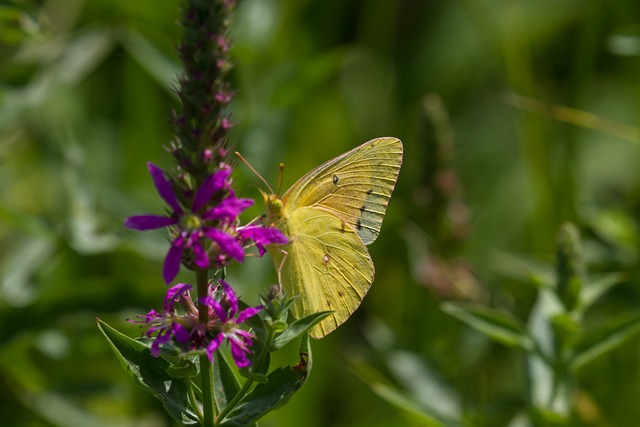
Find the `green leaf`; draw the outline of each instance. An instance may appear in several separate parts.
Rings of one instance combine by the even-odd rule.
[[[417,354],[400,350],[392,350],[383,355],[385,358],[386,370],[393,375],[394,383],[399,385],[400,389],[396,386],[392,386],[382,373],[368,361],[360,355],[353,353],[346,355],[345,362],[347,367],[358,377],[369,386],[374,393],[384,400],[401,410],[403,414],[414,421],[412,425],[435,426],[451,426],[458,425],[462,412],[459,397],[446,382],[439,378],[436,370],[430,368],[426,362]]]
[[[127,28],[127,30],[122,32],[121,42],[126,51],[163,87],[169,91],[174,92],[172,89],[175,83],[176,77],[181,70],[177,64],[158,49],[148,40],[143,36],[131,28]]]
[[[562,371],[554,371],[553,367],[538,353],[527,354],[528,377],[530,380],[528,397],[531,399],[531,407],[535,409],[535,412],[546,420],[553,418],[563,419],[569,416],[572,406],[572,391],[570,378]],[[540,421],[537,425],[554,425]]]
[[[227,406],[227,405],[240,390],[240,386],[235,376],[231,367],[226,358],[221,351],[217,350],[215,358],[215,362],[212,366],[213,372],[213,381],[215,393],[215,401],[217,410],[220,411]]]
[[[622,273],[609,273],[595,279],[588,280],[582,290],[579,308],[583,313],[587,310],[603,295],[614,286],[623,281],[626,277],[626,275]]]
[[[429,414],[441,419],[456,419],[462,412],[459,396],[445,380],[435,367],[430,366],[420,355],[408,351],[398,350],[391,350],[386,356],[386,365],[388,370],[394,377],[394,383],[399,385],[402,390],[407,390],[403,394]]]
[[[535,350],[547,360],[553,360],[556,356],[557,347],[556,342],[558,338],[556,334],[557,330],[554,327],[554,320],[568,313],[552,288],[548,287],[544,287],[539,289],[537,300],[531,310],[528,321],[528,334],[536,345]]]
[[[269,412],[283,406],[290,398],[305,382],[311,370],[312,364],[312,356],[308,336],[304,334],[300,348],[300,362],[294,366],[281,367],[274,370],[267,376],[268,382],[258,385],[238,403],[236,407],[228,414],[220,425],[222,427],[237,427],[253,425],[256,421]]]
[[[173,379],[169,373],[171,365],[168,361],[160,357],[156,358],[151,355],[148,346],[119,332],[98,318],[98,327],[106,338],[126,372],[132,377],[134,381],[161,401],[165,409],[177,422],[184,426],[194,426],[200,424],[196,415],[190,407],[187,392],[187,388],[184,379]]]
[[[315,313],[293,322],[280,334],[274,339],[271,347],[271,351],[277,351],[296,338],[304,333],[308,332],[308,330],[332,313],[332,311],[325,311],[321,312]]]
[[[597,329],[584,334],[582,339],[577,343],[574,349],[574,356],[571,365],[573,369],[579,369],[597,357],[613,349],[635,335],[640,331],[640,312],[626,313],[610,319]]]
[[[539,287],[551,285],[555,279],[553,269],[547,264],[523,257],[513,255],[506,253],[499,253],[493,257],[494,268],[501,273],[508,277],[527,283],[532,283]]]
[[[381,383],[371,384],[371,389],[382,399],[403,411],[404,414],[414,421],[416,425],[430,427],[450,427],[459,426],[460,424],[451,420],[446,420],[442,419],[429,408],[424,407],[406,396],[398,390]]]
[[[517,347],[530,351],[533,349],[533,342],[527,333],[524,325],[519,321],[508,314],[486,307],[476,305],[461,303],[453,303],[449,302],[442,305],[443,311],[455,317],[494,340],[508,346]]]
[[[176,358],[178,363],[171,363],[170,367],[167,371],[171,376],[173,378],[181,378],[190,377],[192,378],[198,375],[198,367],[195,362],[187,359],[180,359]]]

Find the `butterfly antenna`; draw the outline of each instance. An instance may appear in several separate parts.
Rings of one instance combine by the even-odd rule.
[[[277,191],[277,196],[280,197],[281,185],[282,185],[284,170],[284,163],[281,162],[279,165],[280,173]]]
[[[274,193],[272,188],[271,188],[269,184],[262,176],[240,153],[236,151],[235,154],[242,161],[266,186],[268,190],[272,193]]]

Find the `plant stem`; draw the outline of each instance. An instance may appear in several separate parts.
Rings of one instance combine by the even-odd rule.
[[[203,427],[213,427],[215,424],[214,399],[213,390],[213,381],[211,364],[206,354],[199,356],[202,394],[203,413],[204,415]],[[199,301],[208,294],[208,270],[204,270],[196,269],[197,292],[198,298],[199,322],[206,324],[208,321],[208,307]]]
[[[245,381],[242,387],[234,397],[227,405],[219,414],[216,421],[221,422],[224,418],[237,404],[248,391],[255,381],[251,377]],[[271,328],[269,328],[269,333],[267,337],[266,343],[261,352],[259,356],[254,362],[254,366],[260,366],[262,363],[262,361],[268,352],[271,347],[274,336],[274,330]]]
[[[191,378],[187,378],[187,381],[185,381],[187,387],[188,397],[192,407],[201,424],[204,424],[204,419],[203,414],[198,401],[195,395],[193,388],[193,383]]]

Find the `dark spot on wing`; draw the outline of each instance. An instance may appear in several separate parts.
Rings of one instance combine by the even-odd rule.
[[[373,191],[373,189],[369,189],[366,193],[367,195],[371,195]]]
[[[365,212],[366,210],[366,206],[364,203],[360,208],[360,212]]]
[[[338,291],[338,295],[341,297],[344,297],[344,293],[342,291]]]
[[[328,306],[331,307],[331,302],[332,301],[328,300],[326,301]]]
[[[359,229],[359,231],[362,229],[362,225],[360,220],[358,219],[356,223],[356,227],[358,231]]]
[[[341,225],[340,232],[343,233],[345,232],[345,229],[346,225],[344,221],[341,221]]]
[[[323,258],[323,262],[326,264],[328,264],[330,260],[330,258],[328,254],[325,254]]]
[[[334,185],[337,185],[339,180],[338,176],[334,174],[332,180]]]

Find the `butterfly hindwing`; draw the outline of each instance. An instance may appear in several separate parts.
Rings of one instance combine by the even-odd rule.
[[[283,197],[285,212],[290,213],[303,206],[312,206],[326,211],[340,218],[354,230],[366,245],[372,243],[378,236],[389,199],[394,188],[402,162],[403,147],[401,141],[395,138],[386,137],[371,140],[317,167],[298,180]]]
[[[297,296],[293,306],[293,312],[296,319],[320,311],[333,311],[333,313],[310,331],[310,335],[315,338],[323,337],[338,327],[356,310],[370,287],[374,277],[374,266],[364,244],[354,231],[339,218],[323,210],[311,207],[302,207],[293,211],[287,221],[290,241],[289,245],[282,247],[288,254],[278,254],[273,250],[275,264],[279,264],[282,256],[286,256],[281,273],[283,286],[287,294]]]

